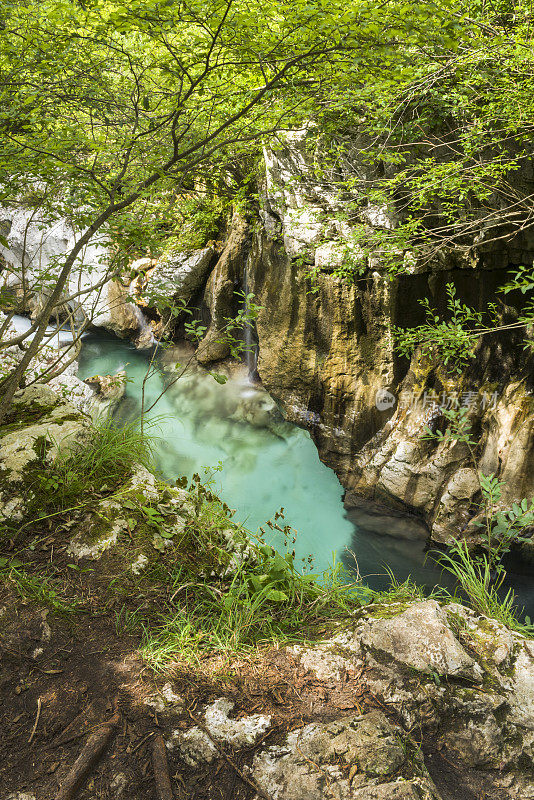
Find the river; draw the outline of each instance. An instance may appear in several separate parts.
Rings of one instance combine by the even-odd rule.
[[[431,559],[426,557],[426,532],[421,523],[412,518],[344,508],[342,487],[333,471],[320,461],[317,450],[308,432],[285,421],[278,407],[264,389],[250,382],[244,365],[216,369],[228,379],[222,385],[206,370],[192,364],[174,384],[170,385],[188,361],[191,352],[175,346],[157,357],[145,388],[145,408],[149,407],[166,387],[166,391],[146,417],[154,422],[150,432],[156,435],[156,467],[164,478],[171,481],[184,475],[190,478],[196,472],[213,482],[213,489],[236,513],[234,519],[255,533],[263,526],[268,541],[281,550],[285,548],[284,535],[265,525],[283,507],[284,520],[277,520],[281,526],[288,525],[296,532],[296,542],[291,536],[287,544],[305,564],[312,556],[314,572],[323,572],[336,558],[354,572],[356,558],[360,574],[372,588],[381,589],[389,584],[388,567],[399,582],[409,577],[427,587],[452,584]],[[125,397],[117,411],[120,418],[131,419],[140,415],[142,384],[149,362],[149,354],[113,336],[98,332],[84,336],[78,375],[84,379],[96,374],[113,374],[125,369],[128,379]],[[531,570],[515,564],[509,579],[518,595],[518,601],[530,611],[534,605]]]

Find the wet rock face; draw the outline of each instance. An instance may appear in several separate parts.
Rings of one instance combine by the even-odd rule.
[[[298,132],[276,152],[266,152],[267,184],[262,213],[263,227],[256,235],[248,262],[249,287],[261,309],[257,322],[259,345],[258,373],[267,390],[282,403],[289,420],[309,429],[324,461],[335,470],[349,492],[346,503],[351,504],[351,493],[415,512],[426,521],[436,541],[447,542],[464,530],[476,514],[480,497],[477,469],[499,474],[507,483],[503,505],[534,494],[534,400],[525,381],[530,369],[517,349],[493,340],[480,349],[474,369],[452,381],[414,358],[411,366],[395,353],[392,326],[410,327],[425,321],[419,300],[427,296],[442,313],[445,284],[454,282],[462,299],[471,306],[484,309],[505,279],[507,264],[534,254],[534,244],[526,239],[512,243],[497,253],[480,249],[470,257],[451,252],[423,265],[407,257],[405,274],[391,280],[375,256],[364,257],[357,240],[357,226],[395,226],[395,213],[389,208],[363,208],[357,223],[341,222],[343,209],[336,195],[315,178],[306,146],[306,132]],[[482,444],[476,465],[461,445],[444,446],[425,441],[427,423],[438,422],[442,393],[474,398],[472,425]],[[360,278],[351,286],[333,273],[348,261],[366,267]],[[225,293],[211,277],[212,305]],[[309,279],[310,268],[316,272],[313,285]],[[498,392],[495,403],[484,402]]]
[[[231,230],[227,242],[208,279],[204,293],[204,302],[210,316],[210,323],[204,338],[198,348],[196,356],[200,364],[207,364],[230,356],[230,347],[225,330],[229,318],[234,316],[237,306],[235,292],[243,282],[243,275],[246,265],[247,254],[250,246],[250,228],[247,220],[236,212],[233,217]]]

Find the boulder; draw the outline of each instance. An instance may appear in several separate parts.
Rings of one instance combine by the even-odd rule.
[[[370,620],[363,629],[361,635],[361,645],[375,653],[382,654],[419,671],[430,673],[437,673],[442,676],[465,678],[477,681],[481,680],[483,671],[461,645],[450,629],[445,612],[436,601],[428,600],[412,605],[405,611],[389,619]]]
[[[170,253],[157,260],[143,259],[131,263],[131,270],[138,273],[130,287],[131,292],[141,305],[157,309],[159,300],[188,303],[195,294],[203,287],[215,254],[214,248],[206,247],[194,251]]]
[[[406,729],[416,729],[433,740],[449,759],[460,759],[466,765],[476,768],[484,780],[507,788],[501,797],[522,800],[534,797],[534,648],[531,641],[494,620],[488,619],[457,603],[441,606],[434,599],[406,604],[368,606],[354,625],[317,646],[296,648],[303,668],[311,670],[322,680],[337,680],[341,668],[348,674],[364,674],[366,686],[379,701],[399,718]]]
[[[26,299],[26,306],[22,311],[35,315],[41,307],[53,284],[54,276],[59,273],[63,259],[71,249],[79,234],[66,219],[49,220],[22,208],[0,208],[0,229],[8,242],[7,246],[0,243],[0,253],[6,264],[1,277],[1,285],[16,292],[21,300]],[[72,270],[63,294],[64,299],[79,292],[84,292],[68,302],[67,306],[78,324],[88,320],[96,327],[103,327],[122,337],[137,340],[144,346],[148,346],[152,340],[151,329],[140,309],[128,300],[128,291],[118,280],[105,280],[110,273],[110,253],[102,241],[95,239],[83,249]],[[22,295],[22,266],[30,289],[35,285],[40,288]]]
[[[330,795],[341,800],[394,800],[440,800],[419,756],[409,761],[404,741],[405,734],[388,720],[381,711],[373,711],[367,714],[347,717],[326,724],[312,723],[289,733],[281,744],[263,749],[255,755],[250,773],[261,789],[274,800],[321,800]]]

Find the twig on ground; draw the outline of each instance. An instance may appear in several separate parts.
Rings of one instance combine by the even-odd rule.
[[[155,735],[154,732],[151,732],[148,734],[140,740],[136,746],[131,750],[131,754],[135,753],[138,750],[153,736]]]
[[[39,697],[37,701],[37,712],[35,720],[30,736],[28,740],[28,744],[31,744],[35,735],[39,721],[41,712],[41,708],[42,704],[41,697]]]

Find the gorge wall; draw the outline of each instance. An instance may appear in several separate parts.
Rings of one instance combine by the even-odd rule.
[[[235,290],[247,288],[260,306],[255,330],[258,346],[257,376],[283,408],[288,420],[309,429],[323,461],[335,470],[346,490],[346,505],[374,502],[418,514],[427,524],[435,541],[446,542],[464,533],[476,541],[475,520],[481,508],[477,470],[496,474],[506,482],[501,505],[534,496],[534,373],[532,356],[523,348],[524,329],[483,336],[472,363],[458,376],[416,354],[409,360],[395,352],[393,326],[414,327],[426,319],[419,300],[426,297],[441,315],[445,312],[446,284],[453,283],[461,300],[476,309],[485,309],[513,267],[534,262],[534,237],[526,232],[491,240],[482,222],[471,248],[439,250],[425,260],[409,251],[398,252],[402,270],[392,278],[381,252],[362,248],[362,233],[392,229],[399,221],[394,207],[340,195],[330,178],[316,175],[321,156],[309,148],[308,131],[295,131],[265,156],[265,171],[257,211],[234,212],[225,240],[191,252],[163,254],[160,259],[142,258],[130,265],[133,283],[104,279],[111,271],[101,247],[96,244],[81,261],[67,290],[76,298],[70,313],[147,347],[161,327],[152,297],[159,294],[202,311],[207,332],[197,351],[198,362],[206,364],[227,357],[231,351],[221,332],[238,308]],[[67,251],[72,231],[61,219],[48,230],[26,213],[2,210],[0,227],[10,246],[0,245],[1,284],[17,294],[27,313],[35,313],[40,302],[40,292],[24,292],[24,274],[46,275]],[[478,446],[471,453],[463,443],[428,441],[426,425],[436,428],[443,420],[443,408],[465,405]],[[504,294],[501,313],[504,323],[517,319],[518,298]],[[350,166],[364,179],[372,179],[369,166],[358,164],[358,142],[354,143]],[[522,174],[518,180],[529,182],[534,176]]]
[[[411,327],[422,323],[425,315],[419,301],[426,296],[443,313],[446,283],[454,283],[460,298],[475,309],[484,309],[504,282],[510,266],[533,262],[534,240],[518,235],[513,241],[485,244],[482,231],[477,245],[468,252],[442,251],[424,264],[404,253],[404,274],[391,278],[378,256],[365,256],[357,240],[357,226],[386,227],[395,225],[395,213],[384,207],[362,206],[357,222],[343,220],[343,202],[323,183],[316,183],[306,150],[305,134],[295,134],[278,151],[265,153],[266,179],[261,211],[261,225],[250,223],[245,246],[242,219],[231,238],[241,241],[241,266],[224,269],[224,258],[212,273],[205,296],[208,308],[230,306],[217,288],[238,284],[244,268],[247,272],[247,283],[261,309],[256,324],[259,349],[257,372],[268,391],[281,403],[289,420],[309,429],[323,460],[336,471],[347,491],[346,504],[355,505],[372,500],[419,514],[427,522],[434,540],[445,543],[463,532],[476,535],[472,523],[479,511],[480,492],[476,469],[498,474],[506,483],[502,505],[534,494],[532,359],[522,348],[517,332],[486,336],[478,347],[474,362],[463,374],[450,377],[438,364],[427,363],[416,354],[410,362],[395,352],[392,326]],[[466,405],[474,434],[480,443],[474,455],[461,443],[438,443],[426,440],[426,426],[438,424],[444,406]],[[360,274],[352,284],[335,274],[347,259],[361,262]],[[517,310],[503,304],[503,320],[514,320]],[[205,350],[202,360],[211,360]]]

